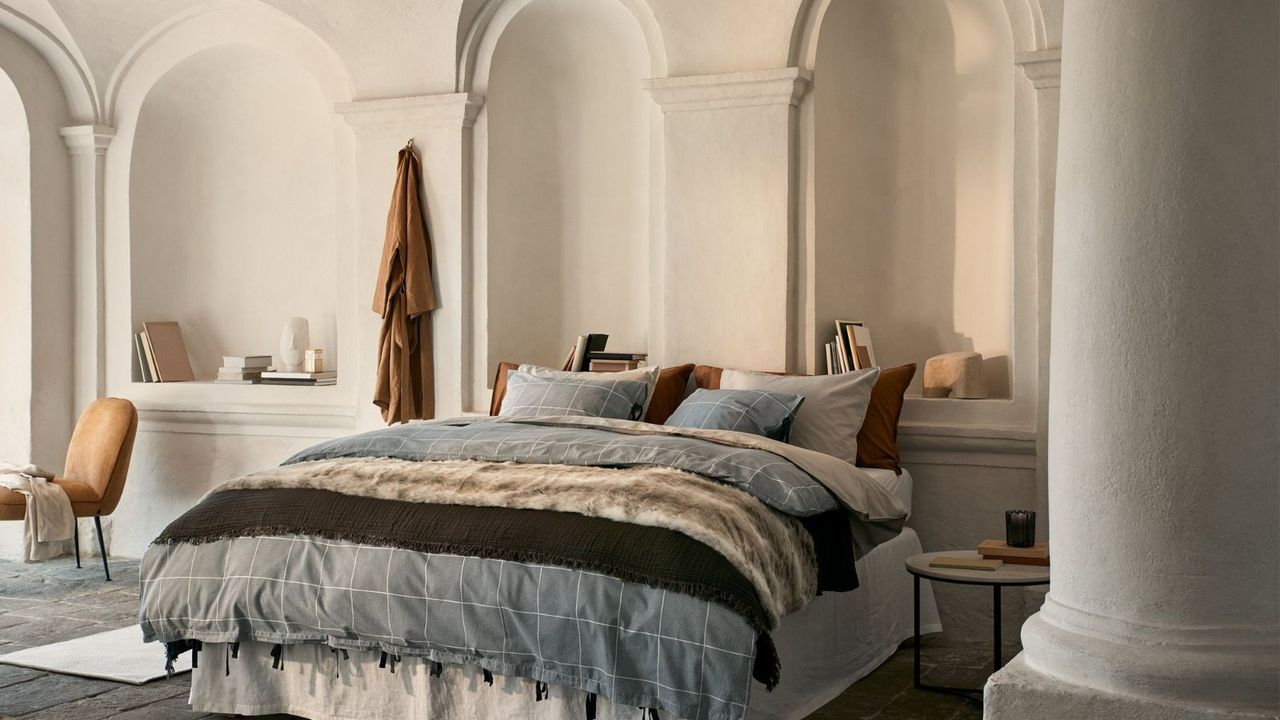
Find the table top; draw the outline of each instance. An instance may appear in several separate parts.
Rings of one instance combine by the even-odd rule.
[[[930,567],[929,563],[935,558],[945,556],[979,559],[981,555],[976,551],[968,551],[956,550],[925,553],[909,557],[906,561],[907,570],[914,575],[930,579],[957,583],[991,585],[1033,585],[1048,584],[1050,580],[1050,568],[1046,566],[1023,565],[1006,563],[998,570],[991,571]]]

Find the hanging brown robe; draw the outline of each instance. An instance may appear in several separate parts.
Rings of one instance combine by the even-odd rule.
[[[437,307],[433,288],[429,239],[419,196],[420,163],[411,141],[399,151],[396,182],[387,220],[386,234],[372,308],[382,317],[374,403],[381,408],[384,419],[389,425],[413,419],[430,419],[434,417],[434,374],[430,312]]]

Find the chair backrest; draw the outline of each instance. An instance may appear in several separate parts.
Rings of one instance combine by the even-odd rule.
[[[108,515],[115,509],[124,487],[138,424],[138,413],[130,401],[119,398],[102,398],[91,403],[80,416],[71,438],[63,473],[65,479],[83,482],[93,488],[101,497],[99,514]]]

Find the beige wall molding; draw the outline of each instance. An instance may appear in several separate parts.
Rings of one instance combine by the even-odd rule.
[[[358,135],[385,132],[392,132],[408,127],[419,129],[437,127],[472,127],[483,104],[483,97],[472,93],[450,93],[446,94],[359,100],[334,104],[334,109]]]
[[[648,79],[643,84],[663,112],[698,111],[776,105],[798,105],[810,85],[810,74],[795,67],[718,74]]]
[[[1020,68],[1036,89],[1055,88],[1060,87],[1061,81],[1061,48],[1016,53],[1014,63]]]

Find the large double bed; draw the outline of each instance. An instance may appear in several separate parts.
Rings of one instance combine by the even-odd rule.
[[[317,444],[279,466],[223,484],[165,530],[143,559],[140,619],[145,638],[163,642],[170,658],[193,652],[192,704],[197,710],[248,715],[286,713],[312,718],[664,717],[722,719],[803,717],[881,663],[912,630],[911,584],[902,562],[921,548],[909,527],[911,477],[903,471],[858,467],[830,455],[750,432],[543,412],[412,423]],[[925,594],[922,617],[925,631],[940,629],[931,596]]]

